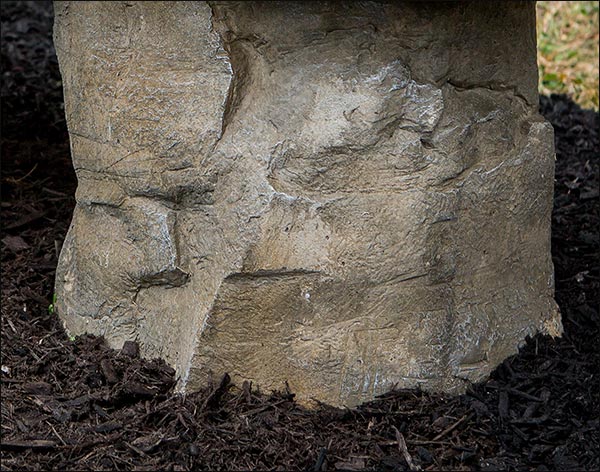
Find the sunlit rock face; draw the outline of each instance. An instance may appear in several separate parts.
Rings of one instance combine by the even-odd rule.
[[[228,372],[237,383],[248,379],[266,391],[289,386],[303,403],[312,398],[335,405],[354,405],[398,386],[454,392],[485,376],[529,335],[539,331],[556,335],[562,330],[553,296],[553,271],[550,255],[550,220],[554,158],[552,128],[537,113],[534,2],[412,2],[56,2],[55,38],[63,79],[73,161],[78,176],[77,207],[62,251],[56,281],[57,309],[69,332],[101,334],[117,348],[126,340],[138,340],[145,357],[161,356],[178,369],[180,390],[201,388],[209,376]]]

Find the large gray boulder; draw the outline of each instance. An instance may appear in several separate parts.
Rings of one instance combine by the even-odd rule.
[[[56,2],[55,40],[63,78],[73,160],[79,181],[74,217],[61,254],[56,283],[57,309],[69,332],[101,334],[117,348],[126,340],[137,340],[145,357],[161,356],[178,369],[180,390],[199,389],[209,376],[228,372],[235,381],[250,380],[265,390],[289,386],[304,403],[313,398],[336,405],[354,405],[396,386],[455,392],[484,377],[533,333],[561,334],[561,324],[553,296],[553,269],[549,251],[554,157],[552,128],[538,113],[534,2],[297,2],[114,2]]]

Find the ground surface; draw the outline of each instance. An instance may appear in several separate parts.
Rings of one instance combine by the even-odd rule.
[[[93,336],[69,341],[55,315],[49,312],[58,252],[70,220],[76,183],[70,162],[67,132],[62,117],[60,79],[50,41],[51,15],[47,4],[2,2],[2,232],[2,305],[1,386],[2,400],[1,470],[81,470],[88,469],[161,470],[222,469],[337,470],[404,470],[420,468],[427,470],[600,470],[600,340],[598,302],[600,288],[598,228],[600,224],[598,186],[599,114],[583,110],[563,97],[542,98],[541,111],[555,126],[557,149],[556,184],[552,242],[556,273],[556,296],[563,315],[565,334],[561,339],[538,337],[529,340],[521,351],[498,368],[488,382],[473,387],[466,395],[455,397],[433,395],[412,391],[397,391],[355,410],[337,410],[324,406],[316,411],[304,411],[293,402],[293,393],[260,394],[248,385],[231,386],[226,378],[199,393],[182,397],[173,395],[174,373],[162,361],[140,361],[132,344],[121,351],[111,351]]]
[[[598,110],[599,98],[599,14],[600,6],[598,1],[537,1],[537,23],[538,61],[540,68],[539,88],[542,94],[561,93],[567,94],[583,107]]]

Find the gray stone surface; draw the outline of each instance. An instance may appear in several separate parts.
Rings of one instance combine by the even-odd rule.
[[[102,334],[116,348],[126,340],[139,340],[143,356],[161,356],[177,368],[181,391],[200,387],[209,376],[229,372],[235,381],[250,380],[265,390],[290,386],[305,403],[311,397],[336,405],[353,405],[396,386],[455,391],[485,376],[529,335],[539,331],[558,336],[562,329],[553,296],[553,270],[550,255],[550,221],[554,161],[552,127],[538,115],[534,2],[377,3],[373,2],[116,2],[56,2],[55,40],[63,78],[73,160],[78,177],[77,204],[56,275],[57,309],[69,332]]]

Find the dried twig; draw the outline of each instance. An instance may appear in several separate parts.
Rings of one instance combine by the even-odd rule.
[[[27,440],[23,441],[16,440],[12,441],[4,441],[0,443],[0,449],[11,450],[36,449],[48,449],[56,447],[57,445],[56,441],[44,440]]]
[[[399,449],[408,466],[411,471],[418,471],[422,469],[418,466],[413,463],[412,458],[408,451],[407,447],[406,442],[402,433],[394,426],[393,426],[396,436]]]
[[[467,419],[470,419],[471,415],[464,415],[464,416],[447,428],[435,437],[434,436],[433,441],[437,441],[448,434],[464,421]]]

